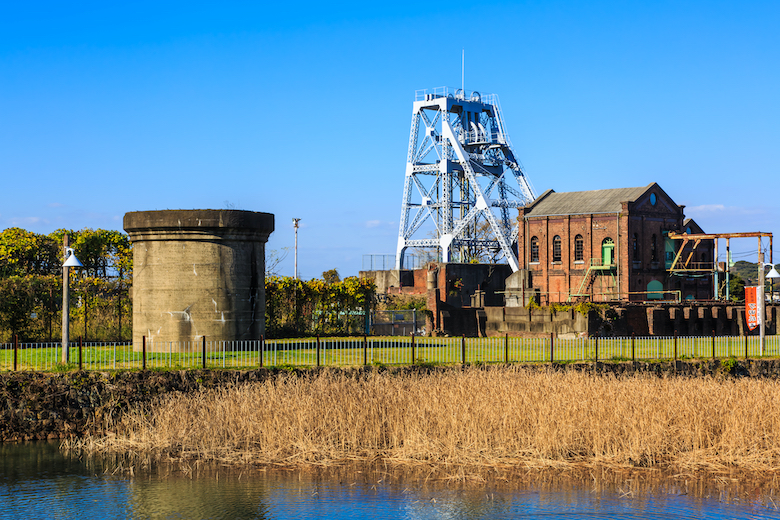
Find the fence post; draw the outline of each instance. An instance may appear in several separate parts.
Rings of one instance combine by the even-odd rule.
[[[504,360],[505,364],[509,364],[509,350],[508,337],[508,333],[505,333],[505,353]]]
[[[466,339],[465,334],[462,335],[461,344],[462,364],[465,365],[467,361],[466,356]]]
[[[677,331],[675,328],[674,335],[674,360],[676,363],[677,359]]]
[[[599,358],[598,354],[599,344],[599,338],[600,337],[596,336],[595,341],[595,362],[598,362],[598,358]]]
[[[316,366],[319,367],[321,363],[320,352],[321,347],[320,340],[320,336],[318,335],[316,339]]]
[[[715,331],[713,328],[712,333],[712,357],[714,361],[716,358],[716,348],[715,341],[716,343],[715,335]]]
[[[83,370],[83,355],[82,342],[82,338],[83,337],[79,336],[79,346],[78,350],[79,354],[79,371]]]
[[[632,356],[632,362],[635,362],[635,333],[632,332],[631,346]]]
[[[414,332],[412,332],[411,339],[411,358],[412,356],[411,364],[415,364],[415,336]]]
[[[363,362],[364,366],[367,365],[367,336],[365,333],[363,336]]]
[[[747,334],[745,334],[744,339],[745,358],[746,361],[748,358],[748,338]]]
[[[550,332],[550,363],[554,363],[554,333]]]
[[[259,366],[262,368],[263,367],[264,357],[264,335],[261,335],[260,340],[259,362]]]
[[[146,370],[146,336],[142,336],[142,370]]]
[[[206,339],[205,335],[203,336],[202,337],[202,369],[206,369],[207,365],[206,356]]]
[[[17,371],[18,367],[18,335],[14,335],[14,359],[13,363],[14,371]],[[28,358],[29,360],[29,355]]]

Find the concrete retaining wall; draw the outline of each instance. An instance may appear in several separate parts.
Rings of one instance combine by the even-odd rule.
[[[488,335],[505,334],[521,334],[546,335],[553,333],[558,335],[607,336],[673,336],[676,330],[679,336],[710,336],[714,329],[716,336],[733,336],[758,335],[758,328],[750,332],[746,325],[744,306],[719,304],[688,305],[684,304],[665,304],[659,305],[632,304],[610,307],[608,318],[592,310],[585,316],[573,310],[552,312],[548,307],[531,309],[523,307],[485,307],[487,319],[486,329]],[[767,319],[766,334],[773,335],[777,333],[777,325],[780,314],[780,305],[766,305]]]
[[[487,318],[486,332],[488,336],[497,334],[544,335],[554,334],[562,337],[579,335],[598,328],[598,315],[594,312],[584,315],[572,309],[567,311],[552,312],[546,308],[529,309],[522,307],[485,307]]]
[[[193,392],[205,387],[212,387],[239,382],[261,381],[268,377],[268,370],[260,369],[245,372],[212,370],[171,372],[131,371],[111,373],[82,371],[63,374],[55,374],[35,372],[12,372],[0,373],[0,441],[35,440],[63,438],[102,431],[125,410],[148,402],[160,395],[171,392]]]

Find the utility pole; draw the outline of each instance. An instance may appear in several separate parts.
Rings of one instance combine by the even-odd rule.
[[[69,351],[69,267],[83,267],[83,264],[76,258],[74,250],[69,247],[69,239],[66,233],[63,238],[63,244],[65,252],[63,266],[62,264],[63,274],[63,298],[62,321],[62,351],[61,362],[64,364],[70,362]],[[86,327],[86,313],[85,315],[85,329]]]
[[[298,231],[300,218],[293,218],[295,238],[294,249],[294,278],[298,280]]]
[[[69,267],[63,264],[62,269],[63,282],[62,303],[62,329],[61,344],[62,348],[61,355],[61,363],[66,364],[69,362]],[[65,258],[67,259],[67,251],[69,247],[69,238],[67,234],[63,235],[63,250]]]

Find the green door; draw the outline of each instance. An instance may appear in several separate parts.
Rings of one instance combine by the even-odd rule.
[[[602,243],[602,265],[608,266],[614,264],[614,241],[610,238],[606,238]]]
[[[675,248],[675,241],[665,236],[664,240],[665,260],[665,268],[670,269],[676,253]],[[663,233],[666,234],[666,232]]]

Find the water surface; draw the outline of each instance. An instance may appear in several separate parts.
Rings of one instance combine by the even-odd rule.
[[[380,472],[345,472],[326,475],[297,471],[238,471],[221,468],[170,471],[116,470],[116,465],[63,455],[54,443],[0,444],[0,518],[19,519],[56,518],[139,518],[311,519],[326,518],[472,519],[575,518],[647,519],[683,518],[744,519],[780,518],[770,489],[743,490],[734,494],[717,490],[691,494],[684,485],[660,486],[650,492],[634,489],[626,483],[616,486],[596,486],[586,481],[542,483],[451,485],[410,478],[387,477]]]

